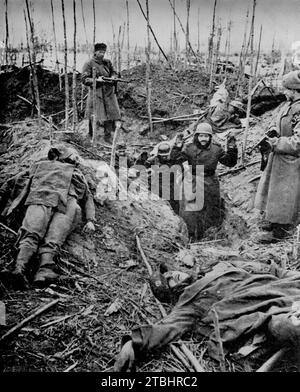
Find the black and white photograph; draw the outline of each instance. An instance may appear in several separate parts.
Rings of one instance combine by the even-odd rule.
[[[257,373],[298,373],[300,367],[300,1],[294,0],[0,0],[0,374],[49,373],[84,377],[88,373],[96,375],[97,387],[86,390],[154,388],[200,388],[199,373],[234,374]]]

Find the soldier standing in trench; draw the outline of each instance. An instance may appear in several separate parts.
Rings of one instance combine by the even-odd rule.
[[[104,129],[104,141],[111,143],[112,141],[112,134],[115,130],[116,126],[120,126],[121,116],[116,94],[116,83],[109,81],[104,81],[101,77],[108,77],[115,80],[118,76],[110,60],[104,58],[107,46],[105,43],[96,43],[94,49],[94,55],[92,59],[85,63],[82,72],[82,83],[89,87],[89,90],[86,109],[86,115],[89,120],[89,134],[95,141],[99,140],[100,130]],[[95,100],[96,108],[93,107],[93,69],[95,69],[96,85],[96,95]],[[97,129],[93,129],[93,116],[97,116],[94,123]]]

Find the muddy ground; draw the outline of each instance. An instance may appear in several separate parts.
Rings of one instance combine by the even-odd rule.
[[[158,321],[161,316],[148,284],[148,273],[136,245],[136,233],[140,237],[142,248],[155,271],[163,260],[170,268],[196,274],[206,270],[212,263],[229,258],[255,260],[284,264],[291,269],[298,269],[297,262],[293,255],[293,238],[273,245],[263,246],[256,243],[258,215],[252,207],[257,181],[248,182],[260,176],[258,152],[254,151],[251,156],[246,156],[246,163],[254,163],[245,169],[234,172],[220,165],[220,177],[222,192],[226,202],[226,218],[222,227],[208,231],[199,244],[189,243],[184,222],[173,213],[166,201],[146,202],[135,196],[124,202],[111,202],[103,206],[96,202],[97,214],[96,232],[89,236],[82,234],[81,227],[72,234],[58,258],[58,264],[65,279],[58,285],[53,285],[45,289],[32,288],[26,292],[9,290],[0,285],[1,296],[6,305],[7,317],[6,326],[0,326],[1,334],[49,301],[59,297],[60,303],[34,320],[20,331],[20,333],[1,347],[1,370],[7,371],[111,371],[114,358],[120,347],[120,338],[138,324]],[[10,95],[0,114],[2,123],[7,123],[1,128],[0,183],[28,166],[32,161],[46,154],[49,144],[49,130],[46,124],[39,130],[36,121],[28,118],[31,110],[16,99],[16,93],[30,99],[30,91],[27,79],[18,80],[23,71],[15,77],[0,80],[9,87]],[[203,106],[209,97],[207,89],[208,78],[194,70],[180,73],[165,70],[162,66],[153,65],[153,115],[168,117],[178,114],[189,114]],[[141,135],[141,131],[147,124],[145,118],[145,104],[144,67],[140,66],[123,73],[123,77],[131,80],[130,84],[120,85],[119,98],[125,120],[120,141],[125,142],[130,153],[141,148],[132,144],[150,145],[158,141],[161,133],[170,137],[189,126],[188,122],[176,122],[155,126],[153,134]],[[106,149],[92,147],[87,137],[87,124],[85,120],[80,123],[80,131],[70,135],[55,134],[55,138],[70,144],[78,151],[84,160],[83,170],[87,174],[91,188],[95,191],[97,184],[94,169],[102,158],[108,162],[109,154]],[[137,371],[187,371],[185,367],[167,348],[161,352],[152,354],[137,366]],[[185,341],[206,371],[219,371],[219,364],[213,361],[206,355],[205,340],[194,333],[185,336]],[[48,75],[49,83],[44,93],[49,100],[42,98],[42,108],[47,115],[64,108],[64,97],[59,91],[56,76]],[[1,247],[1,268],[11,268],[16,252],[14,246],[15,236],[0,227]],[[255,371],[266,357],[273,353],[271,349],[259,358],[232,360],[226,362],[227,371]],[[253,120],[249,133],[249,149],[260,138],[273,113],[267,112],[258,120]],[[178,255],[184,251],[193,256],[196,264],[192,267],[186,267]],[[278,364],[278,370],[294,370],[287,358]],[[121,307],[110,315],[104,314],[113,302]],[[240,153],[244,136],[241,131],[237,136]],[[25,121],[18,124],[10,125],[14,121]]]

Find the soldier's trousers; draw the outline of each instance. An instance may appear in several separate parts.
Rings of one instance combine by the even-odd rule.
[[[68,199],[65,213],[58,212],[56,208],[48,207],[41,205],[29,205],[21,227],[19,233],[18,248],[25,247],[33,249],[36,253],[37,249],[39,254],[50,253],[55,254],[59,248],[65,241],[67,237],[74,229],[81,219],[81,210],[75,198],[72,197]]]
[[[89,118],[89,136],[92,138],[96,141],[98,141],[102,135],[102,131],[103,131],[105,140],[106,138],[108,139],[112,136],[116,126],[114,121],[109,121],[101,122],[97,121],[96,124],[96,133],[94,136],[93,129],[93,120]]]

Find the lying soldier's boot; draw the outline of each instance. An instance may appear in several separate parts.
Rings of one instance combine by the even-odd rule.
[[[52,283],[58,279],[59,275],[55,272],[56,268],[55,262],[53,260],[53,256],[55,256],[51,253],[43,253],[41,256],[41,261],[39,269],[35,276],[34,281],[33,283],[38,286],[42,287]]]
[[[25,274],[26,268],[27,265],[31,258],[35,252],[32,248],[26,247],[21,247],[18,254],[15,267],[11,274],[11,279],[10,286],[11,286],[16,289],[24,289],[28,288],[28,281]]]
[[[262,232],[258,235],[257,242],[262,243],[266,243],[264,244],[271,243],[275,243],[279,241],[279,239],[274,236],[273,231],[267,232],[268,231],[263,231],[265,232]]]
[[[264,231],[272,231],[273,229],[273,225],[272,223],[265,220],[261,220],[258,225],[261,230]]]
[[[290,230],[290,225],[277,224],[273,224],[273,234],[275,238],[279,239],[283,239],[290,236],[291,232],[290,234],[289,228]]]

